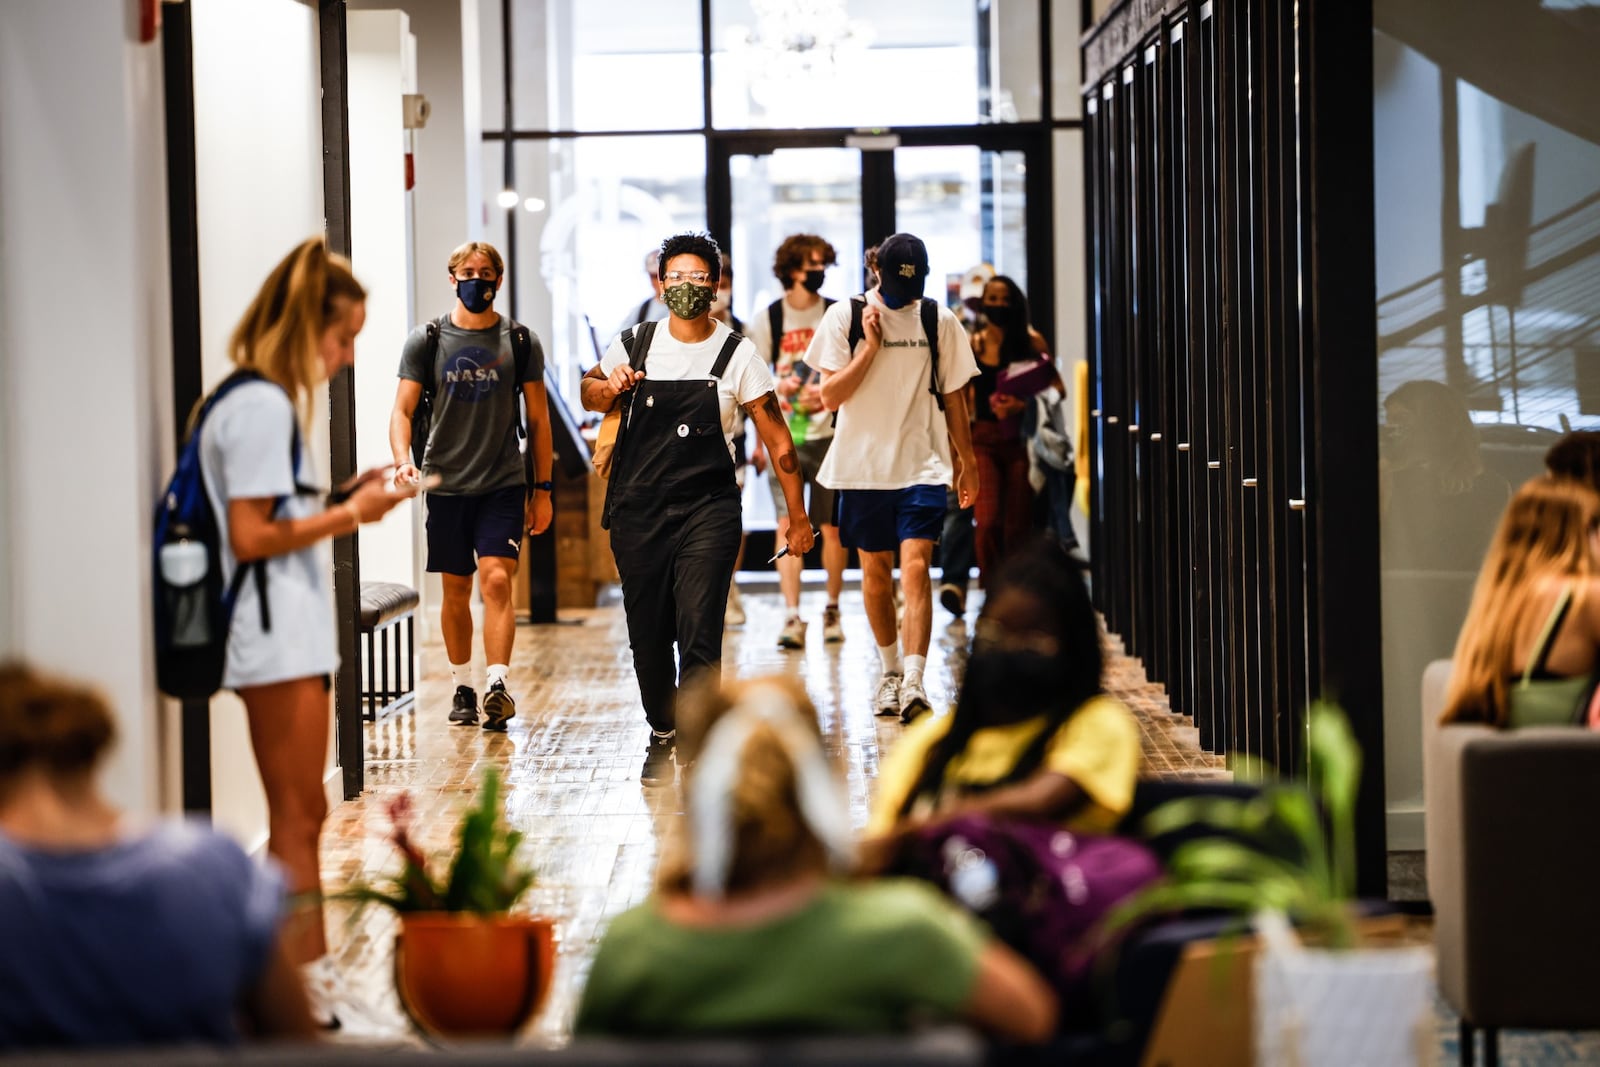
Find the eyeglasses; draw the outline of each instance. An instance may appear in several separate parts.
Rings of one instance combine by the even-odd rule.
[[[676,271],[671,271],[665,274],[664,279],[668,284],[674,285],[686,282],[703,285],[709,282],[711,275],[706,271],[692,271],[688,272]]]

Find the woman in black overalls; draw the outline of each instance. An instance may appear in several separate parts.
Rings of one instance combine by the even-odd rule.
[[[653,732],[646,773],[663,771],[675,737],[674,701],[679,682],[700,670],[719,670],[726,601],[742,529],[740,492],[724,426],[723,397],[728,393],[743,406],[771,456],[791,515],[787,549],[804,555],[815,537],[806,518],[798,460],[774,393],[769,370],[747,341],[710,317],[721,266],[718,246],[704,234],[681,234],[664,241],[659,269],[670,317],[627,332],[604,361],[585,375],[581,392],[585,409],[608,412],[625,393],[623,421],[613,458],[604,517],[621,578],[631,646],[645,714]],[[658,362],[654,376],[646,359],[653,354]],[[671,339],[660,345],[662,326]]]

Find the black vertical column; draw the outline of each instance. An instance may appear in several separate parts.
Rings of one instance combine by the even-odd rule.
[[[347,256],[351,254],[346,0],[321,0],[319,14],[324,160],[323,176],[326,237],[331,250]],[[359,795],[364,787],[364,745],[359,690],[358,614],[359,610],[359,534],[334,540],[334,584],[341,665],[334,682],[337,750],[346,800]],[[329,381],[330,445],[330,477],[335,485],[351,477],[356,469],[354,377],[346,370]]]
[[[1307,538],[1320,625],[1316,630],[1311,673],[1314,691],[1339,700],[1348,713],[1364,759],[1357,802],[1358,891],[1363,897],[1386,895],[1386,842],[1381,613],[1379,573],[1376,320],[1373,161],[1372,0],[1304,0],[1299,30],[1309,142],[1300,153],[1312,227],[1304,291],[1311,319],[1307,437],[1311,443]],[[1334,425],[1342,429],[1337,435],[1322,431]]]
[[[162,36],[167,164],[170,285],[173,341],[172,379],[175,422],[174,435],[181,449],[189,412],[204,393],[200,312],[195,127],[191,8],[186,1],[167,4],[162,13]],[[184,700],[181,713],[181,752],[182,802],[186,812],[210,817],[211,807],[209,700]]]

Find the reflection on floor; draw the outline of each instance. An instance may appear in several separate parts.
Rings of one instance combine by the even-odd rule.
[[[505,736],[445,723],[451,692],[442,644],[426,645],[416,707],[367,726],[367,793],[334,809],[323,842],[324,883],[331,890],[356,878],[377,879],[396,867],[384,808],[401,791],[410,791],[416,809],[415,837],[429,853],[449,848],[457,813],[467,804],[489,764],[504,771],[507,817],[528,836],[524,847],[541,874],[524,907],[559,917],[561,944],[556,983],[546,1007],[525,1038],[534,1045],[564,1042],[594,949],[608,919],[643,899],[650,891],[659,834],[682,813],[675,783],[640,784],[646,736],[620,607],[562,613],[562,625],[519,628],[510,683],[519,711]],[[870,703],[877,676],[877,655],[858,592],[848,589],[843,599],[844,643],[826,646],[821,640],[822,593],[805,593],[801,611],[812,623],[804,651],[785,652],[775,645],[784,618],[777,593],[745,593],[748,623],[727,633],[724,670],[742,675],[788,671],[802,676],[818,708],[829,749],[847,770],[852,813],[863,824],[880,757],[902,731],[897,720],[874,717]],[[1160,687],[1148,684],[1137,662],[1116,654],[1110,670],[1111,688],[1137,711],[1144,731],[1147,769],[1151,774],[1222,776],[1220,760],[1200,752],[1189,721],[1170,715]],[[330,936],[341,963],[370,1002],[399,1014],[390,983],[394,918],[385,908],[334,906]],[[953,697],[965,656],[967,629],[936,607],[935,633],[928,663],[928,692],[936,705]]]

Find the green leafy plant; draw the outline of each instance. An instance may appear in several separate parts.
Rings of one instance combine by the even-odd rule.
[[[436,880],[429,871],[428,860],[410,836],[412,809],[410,794],[401,794],[388,803],[386,811],[392,825],[391,838],[403,860],[402,868],[386,885],[374,886],[357,884],[336,895],[340,898],[384,904],[399,912],[449,911],[492,915],[505,914],[535,881],[535,871],[516,863],[516,853],[525,835],[504,825],[500,811],[500,786],[498,772],[492,767],[487,770],[476,803],[464,814],[457,831],[457,848],[444,879]]]
[[[1244,921],[1261,910],[1280,911],[1330,948],[1348,948],[1356,941],[1350,906],[1355,884],[1355,803],[1362,757],[1343,711],[1329,703],[1316,703],[1308,712],[1308,764],[1311,790],[1299,782],[1266,781],[1255,797],[1189,797],[1170,802],[1153,811],[1142,824],[1146,836],[1156,837],[1203,824],[1220,833],[1180,844],[1168,862],[1168,877],[1116,910],[1108,926],[1117,931],[1150,914],[1200,909],[1238,912]],[[1248,778],[1264,779],[1259,767]]]

